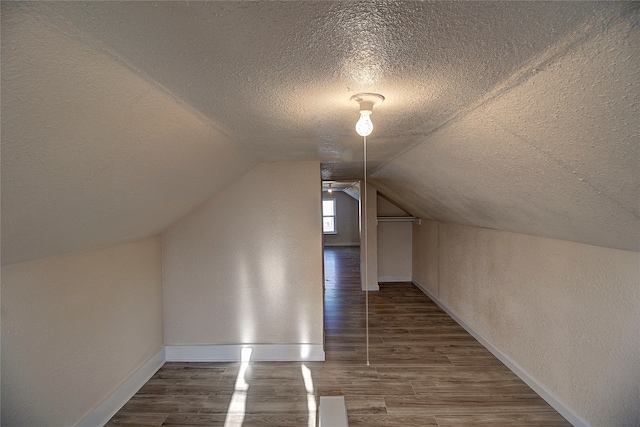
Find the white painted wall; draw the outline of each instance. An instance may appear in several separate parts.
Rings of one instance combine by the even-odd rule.
[[[378,240],[377,244],[378,252],[378,282],[410,281],[412,273],[412,226],[410,222],[384,222],[380,221],[378,225]]]
[[[337,235],[328,234],[324,235],[324,246],[360,246],[359,215],[359,201],[341,191],[334,191],[333,193],[323,192],[323,198],[329,199],[332,198],[336,200],[336,215]]]
[[[23,263],[2,266],[2,424],[8,426],[70,426],[78,422],[159,351],[163,345],[161,259],[161,239],[157,237],[141,241]]]
[[[378,274],[378,282],[410,281],[412,274],[412,226],[410,222],[389,222],[379,221],[377,230]],[[410,216],[403,210],[379,195],[377,196],[377,214],[379,217],[392,216]]]
[[[412,228],[412,280],[420,285],[436,297],[439,295],[439,260],[438,256],[439,246],[439,222],[431,220],[422,220],[421,225],[417,223],[413,223]]]
[[[410,216],[408,213],[393,203],[389,201],[383,197],[379,194],[377,196],[377,215],[382,217],[397,216]]]
[[[275,344],[323,344],[321,187],[319,162],[276,162],[260,164],[164,233],[163,240],[165,344],[170,345]]]
[[[594,426],[623,426],[640,425],[640,396],[638,386],[640,369],[640,253],[631,252],[508,232],[424,220],[422,226],[414,225],[414,280],[435,295],[441,303],[506,356],[510,358],[561,402]]]

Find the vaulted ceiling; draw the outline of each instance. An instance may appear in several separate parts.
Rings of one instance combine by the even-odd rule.
[[[271,2],[2,2],[2,256],[4,265],[157,234],[261,161],[320,160],[324,179],[347,180],[362,177],[362,142],[352,129],[359,113],[350,97],[357,92],[378,92],[387,98],[372,114],[375,128],[368,143],[370,181],[399,206],[420,217],[551,237],[627,250],[640,251],[640,8],[632,2]]]

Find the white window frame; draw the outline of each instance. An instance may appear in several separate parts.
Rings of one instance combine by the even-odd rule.
[[[334,198],[323,198],[322,214],[323,218],[323,234],[328,235],[333,235],[337,234],[336,204],[336,199]],[[332,231],[325,231],[324,228],[324,219],[332,216],[333,220],[334,230]],[[332,201],[333,213],[333,215],[325,215],[324,212],[324,202],[327,201]]]

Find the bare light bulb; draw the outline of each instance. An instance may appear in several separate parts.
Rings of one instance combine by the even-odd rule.
[[[371,134],[373,129],[373,124],[370,118],[372,111],[368,110],[361,110],[360,112],[361,116],[357,123],[355,128],[357,133],[361,136],[367,136]]]
[[[332,194],[333,190],[332,188],[332,184],[330,182],[328,188],[328,193],[331,194]]]

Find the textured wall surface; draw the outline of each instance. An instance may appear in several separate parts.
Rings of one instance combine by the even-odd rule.
[[[161,238],[152,238],[142,241],[2,267],[2,424],[8,426],[70,426],[78,422],[163,347],[161,255]]]
[[[183,271],[186,285],[199,289],[185,293],[172,281],[171,327],[182,328],[182,315],[197,327],[171,335],[210,343],[215,319],[226,318],[221,338],[255,337],[252,315],[282,320],[273,300],[281,294],[279,277],[291,278],[293,262],[301,258],[298,239],[309,245],[320,237],[284,232],[297,221],[281,224],[281,206],[266,200],[269,185],[236,181],[261,160],[319,161],[324,180],[362,178],[362,140],[353,133],[358,108],[349,98],[356,92],[381,92],[387,99],[373,114],[375,129],[368,143],[370,182],[405,210],[420,217],[640,252],[640,41],[640,2],[105,2],[6,2],[2,2],[1,96],[2,264],[11,264],[157,235],[233,183],[243,189],[220,196],[230,206],[210,204],[189,218],[198,226],[177,225],[169,231],[171,252],[172,274]],[[287,339],[306,340],[301,331],[313,330],[314,343],[319,332],[309,325],[286,325],[282,330]],[[314,298],[305,293],[301,309],[310,313],[293,315],[305,321],[319,317]],[[441,283],[429,263],[412,266],[436,290]],[[414,253],[430,255],[440,233],[431,226],[427,243],[414,246]],[[282,233],[268,234],[259,226],[264,218],[273,218]],[[265,212],[249,213],[253,199],[262,201]],[[218,286],[243,285],[209,293],[211,281]],[[277,195],[300,184],[283,181]],[[283,337],[261,323],[265,337]],[[375,281],[378,263],[370,262],[368,274]],[[295,200],[282,200],[310,216]],[[590,272],[590,265],[578,263],[575,268]],[[3,308],[16,303],[3,297]],[[586,316],[574,312],[576,323]]]
[[[422,220],[421,226],[414,222],[412,229],[412,279],[437,297],[439,296],[439,261],[438,257],[439,251],[439,231],[438,222],[429,220]]]
[[[321,184],[319,162],[278,162],[262,163],[169,229],[163,236],[165,345],[212,344],[322,344],[323,340]]]
[[[439,239],[438,253],[431,251],[426,256],[439,258],[439,299],[458,316],[521,367],[565,404],[595,426],[628,426],[640,424],[640,396],[638,392],[640,357],[640,254],[636,253],[519,234],[444,223],[427,222],[428,226],[416,231],[414,245],[430,246],[434,227],[438,227]]]
[[[339,245],[360,245],[359,212],[359,201],[341,191],[335,191],[331,194],[324,192],[322,198],[332,198],[336,199],[336,216],[337,234],[333,235],[329,234],[324,235],[324,243],[326,246]]]

